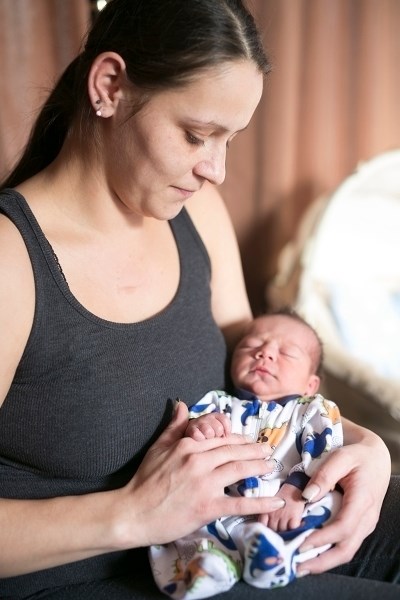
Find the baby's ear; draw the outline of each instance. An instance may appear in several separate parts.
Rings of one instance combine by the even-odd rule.
[[[309,380],[307,386],[306,394],[310,396],[314,395],[318,390],[320,386],[320,377],[314,374],[309,376]]]

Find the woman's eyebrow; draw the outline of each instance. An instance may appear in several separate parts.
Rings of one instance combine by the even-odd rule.
[[[205,127],[217,130],[223,133],[229,133],[230,131],[228,128],[217,122],[213,120],[208,121],[204,121],[196,119],[192,119],[190,120],[191,124],[192,124],[196,126]],[[238,133],[247,129],[248,125],[246,125],[246,126],[234,132],[234,133]]]

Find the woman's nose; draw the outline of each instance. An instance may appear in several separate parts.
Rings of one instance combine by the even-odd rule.
[[[218,185],[222,184],[224,182],[226,173],[226,149],[225,146],[222,148],[215,148],[206,159],[197,163],[194,169],[194,173],[213,184]]]

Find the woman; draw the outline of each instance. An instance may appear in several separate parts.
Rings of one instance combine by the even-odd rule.
[[[224,387],[227,351],[251,317],[233,230],[222,201],[213,186],[224,181],[226,145],[247,125],[261,97],[263,77],[269,68],[253,20],[239,0],[111,0],[90,32],[83,52],[67,69],[40,114],[24,156],[4,183],[0,201],[0,383],[0,548],[0,598],[159,598],[147,565],[146,545],[173,540],[224,514],[268,513],[282,505],[275,499],[225,498],[223,488],[238,479],[270,471],[263,445],[251,444],[239,436],[201,442],[182,439],[187,420],[187,407],[181,402],[172,418],[171,402],[177,395],[191,405],[209,388]],[[348,422],[345,428],[346,447],[321,469],[308,488],[309,495],[320,496],[340,481],[345,493],[344,507],[336,523],[308,539],[310,544],[336,543],[335,549],[303,566],[315,574],[349,560],[376,523],[389,478],[389,458],[383,443],[373,434]],[[231,596],[244,594],[240,584]],[[306,591],[313,578],[304,578]],[[380,569],[375,578],[387,577]]]

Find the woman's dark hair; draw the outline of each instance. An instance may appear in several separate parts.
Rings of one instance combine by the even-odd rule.
[[[32,130],[30,138],[23,154],[16,166],[0,187],[14,187],[49,165],[57,156],[67,136],[71,132],[83,139],[93,136],[94,112],[90,104],[87,89],[88,75],[94,59],[102,52],[113,51],[119,54],[125,62],[129,79],[141,95],[141,100],[133,109],[133,113],[138,111],[152,92],[184,85],[201,70],[228,61],[243,59],[251,59],[263,74],[267,73],[270,67],[253,17],[241,0],[111,0],[98,15],[89,31],[83,51],[65,70],[43,107]]]

